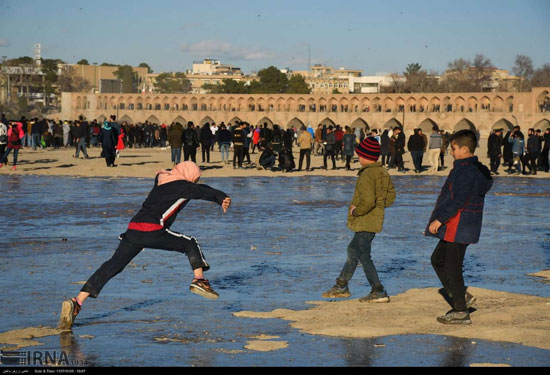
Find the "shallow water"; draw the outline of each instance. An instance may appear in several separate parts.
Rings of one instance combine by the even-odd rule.
[[[305,309],[305,301],[320,300],[320,294],[333,284],[345,259],[345,250],[353,234],[345,228],[347,205],[353,193],[355,178],[310,176],[289,178],[208,178],[204,182],[231,195],[234,204],[226,215],[214,203],[193,201],[181,213],[171,229],[197,237],[212,269],[206,274],[222,297],[216,301],[205,300],[188,292],[192,275],[184,255],[146,248],[122,273],[109,282],[98,299],[87,302],[71,334],[38,339],[45,345],[24,350],[67,351],[70,357],[98,366],[266,366],[289,365],[334,366],[357,365],[460,366],[472,363],[506,363],[517,366],[550,365],[550,351],[510,344],[424,335],[396,336],[374,339],[340,339],[299,333],[284,321],[235,318],[231,313],[244,310],[269,311],[278,308]],[[0,237],[1,332],[31,326],[56,326],[61,300],[76,294],[85,280],[115,251],[118,239],[152,187],[152,179],[108,179],[23,176],[0,176],[0,209],[5,236]],[[527,274],[550,268],[550,227],[549,212],[550,180],[544,179],[498,178],[487,198],[481,243],[468,247],[465,263],[465,278],[468,286],[550,297],[550,284]],[[384,230],[373,241],[373,257],[381,279],[390,294],[399,294],[409,289],[440,286],[429,260],[437,240],[422,235],[444,178],[423,176],[401,176],[392,178],[398,192],[395,204],[387,210]],[[288,348],[263,353],[244,348],[248,341],[261,334],[280,337],[273,340],[288,341]],[[355,297],[370,291],[360,268],[349,285]]]

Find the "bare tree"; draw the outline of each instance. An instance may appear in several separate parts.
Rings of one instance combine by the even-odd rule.
[[[472,70],[475,87],[474,87],[476,91],[482,91],[485,85],[489,83],[491,76],[490,70],[495,69],[490,59],[486,57],[482,54],[477,54],[474,58],[472,65]]]
[[[531,83],[533,87],[546,87],[550,86],[550,63],[545,63],[542,67],[535,70],[533,75],[532,78]]]
[[[533,63],[531,58],[527,56],[523,55],[517,55],[512,70],[513,74],[519,77],[519,84],[518,89],[521,93],[521,91],[530,89],[530,81],[533,76],[534,72]]]
[[[57,84],[60,92],[83,92],[88,91],[91,87],[90,82],[82,77],[75,76],[75,69],[69,65],[65,65],[61,67],[57,80]]]

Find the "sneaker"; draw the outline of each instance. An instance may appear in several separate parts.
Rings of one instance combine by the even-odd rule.
[[[386,291],[377,292],[375,291],[371,291],[368,295],[359,299],[359,302],[374,303],[386,303],[390,302],[390,299],[386,292]]]
[[[67,331],[72,329],[73,324],[76,317],[79,313],[82,307],[77,303],[75,298],[64,301],[62,305],[62,309],[60,317],[59,328],[61,330]]]
[[[469,325],[471,324],[470,315],[468,311],[461,311],[451,310],[444,315],[437,318],[437,322],[444,324]]]
[[[476,302],[477,300],[475,296],[466,291],[465,293],[465,297],[466,307],[469,308],[473,306]],[[452,298],[452,294],[448,292],[443,288],[442,288],[438,291],[451,306],[453,305]]]
[[[3,166],[3,163],[0,163],[0,168],[4,167]]]
[[[468,292],[466,292],[465,296],[466,304],[467,308],[469,308],[473,306],[477,300],[475,296],[474,296]]]
[[[344,286],[337,284],[335,284],[332,288],[322,294],[323,299],[324,298],[346,298],[351,296],[351,294],[347,286],[348,285]]]
[[[193,279],[193,280],[189,288],[191,292],[202,296],[209,299],[217,299],[219,296],[211,287],[208,280],[204,279]]]

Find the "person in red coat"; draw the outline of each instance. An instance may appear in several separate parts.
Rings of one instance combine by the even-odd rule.
[[[13,164],[11,169],[16,171],[17,159],[19,150],[22,146],[21,145],[21,140],[25,134],[23,130],[23,124],[20,122],[11,122],[7,133],[8,139],[7,148],[0,161],[0,168],[7,163],[8,156],[13,149],[14,151]]]
[[[125,136],[123,128],[121,126],[120,133],[118,136],[118,140],[116,148],[116,157],[119,157],[120,151],[124,149],[125,148],[124,141],[124,136]]]

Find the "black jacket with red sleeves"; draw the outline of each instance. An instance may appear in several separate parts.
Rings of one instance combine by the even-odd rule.
[[[220,205],[227,196],[224,192],[217,190],[206,185],[193,183],[183,180],[175,181],[158,185],[158,176],[155,180],[155,185],[143,204],[141,209],[132,219],[127,229],[143,231],[152,231],[169,228],[175,220],[177,215],[190,199],[204,200],[214,202]]]

